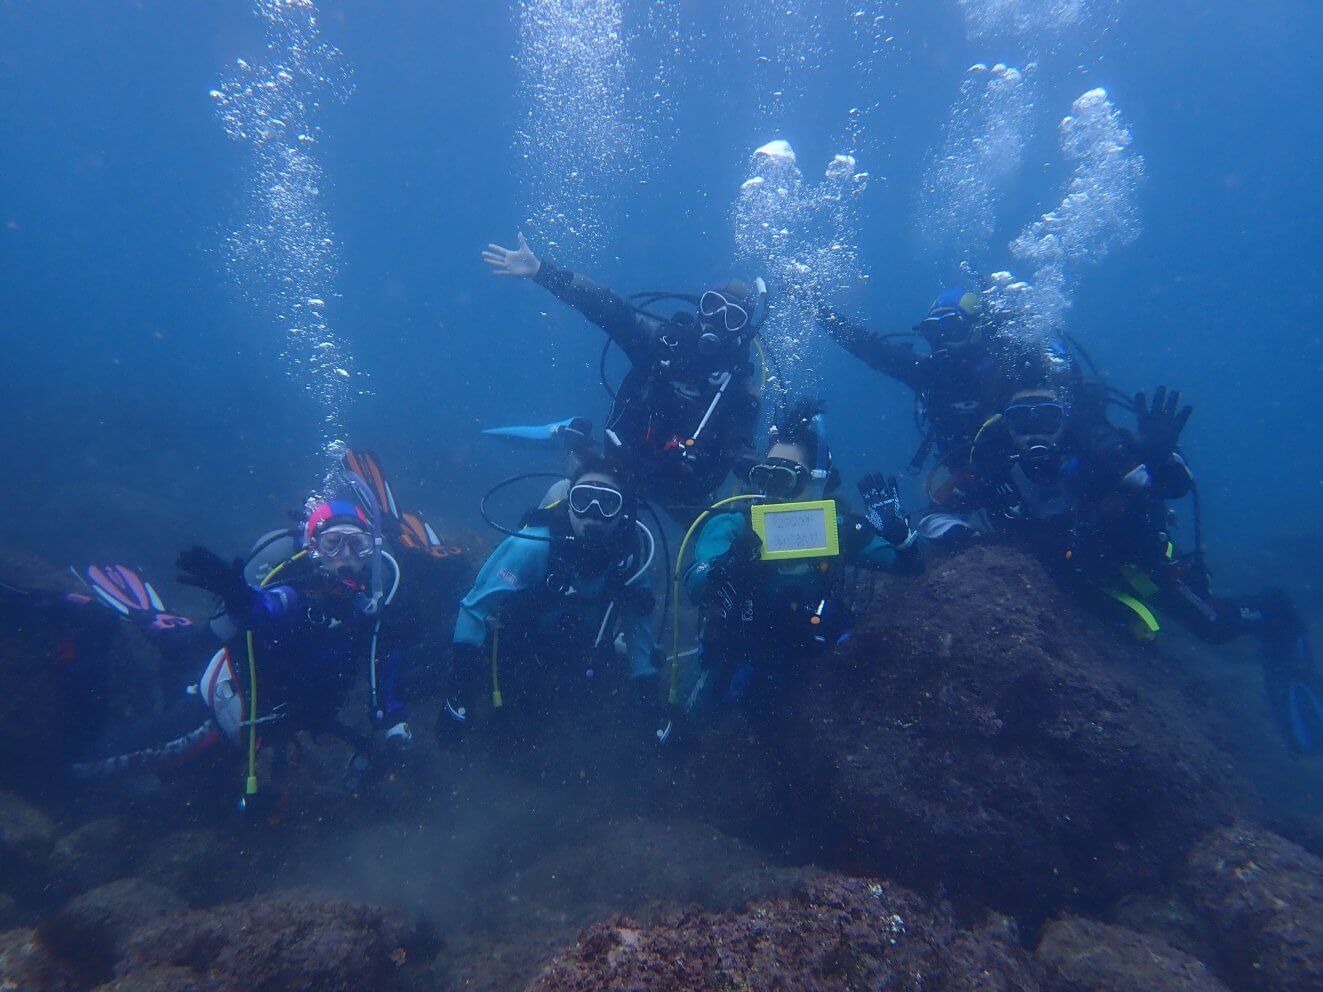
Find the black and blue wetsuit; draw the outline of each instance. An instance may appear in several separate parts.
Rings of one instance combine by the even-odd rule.
[[[755,368],[747,354],[706,359],[694,352],[681,326],[641,312],[614,292],[544,259],[535,281],[602,329],[627,357],[631,367],[618,390],[605,426],[621,439],[629,468],[642,483],[644,494],[661,505],[704,507],[729,473],[752,464],[761,393]]]
[[[707,697],[727,702],[751,701],[760,709],[790,691],[815,657],[846,635],[851,621],[842,592],[848,566],[913,574],[923,569],[918,546],[911,541],[899,549],[886,542],[862,517],[838,509],[839,556],[766,562],[757,556],[758,540],[753,533],[748,508],[717,514],[705,523],[696,542],[695,561],[684,575],[684,588],[691,601],[705,610],[699,658],[707,679]]]

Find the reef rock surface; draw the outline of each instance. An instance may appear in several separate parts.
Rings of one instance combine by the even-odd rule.
[[[1236,988],[1261,992],[1317,992],[1323,988],[1323,861],[1287,840],[1264,830],[1235,826],[1214,831],[1191,854],[1186,882],[1195,906],[1207,916],[1217,935],[1222,967]]]
[[[528,992],[724,992],[731,989],[837,992],[857,989],[928,988],[954,992],[1034,992],[1041,989],[1034,966],[1016,945],[1008,924],[996,917],[978,931],[959,930],[945,915],[904,889],[862,879],[827,876],[807,884],[790,897],[755,903],[741,912],[680,914],[653,926],[641,927],[628,917],[616,917],[584,930],[575,946],[562,954],[528,986]]]
[[[312,897],[288,894],[254,899],[209,910],[190,911],[139,930],[128,942],[116,969],[120,978],[162,967],[183,968],[229,992],[359,992],[369,989],[387,992],[398,987],[400,970],[406,961],[411,932],[379,909],[348,902],[319,900]]]
[[[1203,834],[1255,805],[1206,727],[1212,722],[1182,690],[1183,677],[1079,604],[1034,559],[1004,548],[978,547],[932,563],[924,577],[889,583],[849,641],[833,650],[816,669],[799,710],[786,761],[797,761],[802,791],[836,830],[846,866],[1022,915],[1050,914],[1063,907],[1096,909],[1125,893],[1177,874],[1191,845]]]
[[[1045,987],[1048,992],[1227,992],[1226,986],[1210,973],[1202,962],[1151,937],[1125,928],[1085,919],[1072,918],[1054,921],[1045,928],[1036,954],[1046,973]]]

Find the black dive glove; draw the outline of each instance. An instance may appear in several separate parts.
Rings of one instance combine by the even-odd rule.
[[[866,519],[876,533],[894,547],[899,548],[911,540],[912,533],[908,519],[903,510],[900,499],[898,478],[894,477],[885,477],[879,474],[870,474],[860,480],[858,488],[864,502]]]
[[[240,620],[247,616],[258,593],[247,582],[244,576],[244,564],[242,558],[236,558],[228,563],[213,552],[203,546],[195,546],[177,556],[176,567],[180,572],[177,581],[211,592],[220,599],[228,613]]]
[[[439,740],[443,745],[456,744],[467,736],[473,727],[475,716],[474,704],[483,655],[482,649],[474,645],[456,643],[451,648],[451,668],[444,699],[437,718],[436,731]]]
[[[1168,391],[1166,386],[1158,386],[1154,391],[1151,406],[1144,392],[1137,393],[1134,399],[1138,428],[1138,443],[1141,456],[1154,468],[1161,464],[1176,450],[1180,436],[1192,413],[1192,405],[1180,406],[1180,390]]]

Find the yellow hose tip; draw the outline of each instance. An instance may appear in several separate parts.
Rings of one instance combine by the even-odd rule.
[[[258,780],[256,776],[248,776],[246,783],[246,795],[255,795],[258,791]]]
[[[503,705],[503,698],[500,692],[493,692],[492,697],[493,708],[501,708]]]

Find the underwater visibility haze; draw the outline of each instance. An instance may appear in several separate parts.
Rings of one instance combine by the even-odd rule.
[[[1323,321],[1317,56],[1323,9],[1311,0],[511,0],[477,3],[250,0],[202,3],[0,0],[0,282],[6,508],[0,530],[0,990],[922,989],[1302,991],[1323,988],[1323,687],[1310,643],[1323,618]]]

